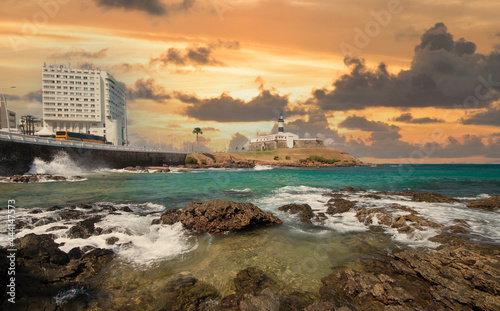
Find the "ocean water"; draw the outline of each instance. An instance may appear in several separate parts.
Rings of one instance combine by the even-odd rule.
[[[406,234],[380,224],[381,230],[372,230],[378,219],[371,224],[360,223],[353,212],[331,216],[318,226],[302,225],[297,216],[279,212],[278,207],[290,203],[307,203],[317,212],[326,211],[327,193],[349,186],[370,191],[425,191],[448,195],[463,201],[447,204],[412,202],[408,197],[395,195],[382,195],[379,200],[368,198],[362,192],[346,193],[347,199],[357,201],[356,206],[364,209],[387,208],[396,205],[412,208],[419,216],[444,226],[453,225],[458,220],[464,221],[470,228],[470,238],[500,247],[500,217],[495,213],[467,208],[466,203],[470,200],[500,195],[500,165],[388,165],[379,167],[323,168],[276,168],[261,166],[251,169],[216,169],[179,171],[175,170],[169,173],[135,173],[119,170],[83,171],[63,157],[50,163],[37,161],[30,172],[78,175],[85,177],[83,181],[22,184],[0,183],[0,203],[4,209],[8,200],[16,200],[16,221],[25,226],[16,230],[17,238],[32,233],[54,233],[62,250],[67,252],[74,247],[96,247],[112,249],[118,257],[95,281],[100,291],[108,293],[97,298],[99,307],[112,309],[124,303],[133,306],[140,296],[161,298],[161,286],[178,275],[191,275],[212,284],[224,295],[234,291],[233,280],[237,272],[249,266],[257,266],[283,283],[287,288],[315,293],[321,284],[321,278],[329,274],[332,266],[341,265],[375,253],[387,253],[404,247],[420,247],[432,249],[440,245],[428,240],[440,233],[440,229],[425,228]],[[216,198],[252,203],[283,220],[284,225],[263,228],[242,233],[229,233],[221,236],[193,235],[185,231],[180,224],[168,225],[150,225],[164,210],[184,207],[189,202]],[[85,239],[69,238],[66,230],[89,215],[103,217],[95,226],[103,228],[103,234]],[[0,244],[7,245],[7,210],[1,209]],[[390,210],[393,215],[404,215],[404,210]],[[106,240],[113,237],[117,242],[111,245]],[[71,213],[78,213],[77,217],[67,217]]]

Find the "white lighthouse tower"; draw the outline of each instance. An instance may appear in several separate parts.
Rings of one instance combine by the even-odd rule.
[[[284,120],[282,114],[280,114],[278,121],[278,134],[280,134],[284,133]]]

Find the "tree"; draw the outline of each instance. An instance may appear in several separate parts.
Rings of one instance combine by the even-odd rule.
[[[199,152],[198,141],[198,136],[199,134],[203,135],[203,133],[201,129],[202,128],[197,127],[195,128],[194,128],[193,132],[191,133],[196,134],[197,144],[197,152]]]

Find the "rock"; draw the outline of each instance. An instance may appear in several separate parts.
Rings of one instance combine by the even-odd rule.
[[[366,190],[364,189],[360,189],[354,188],[349,186],[339,190],[339,191],[348,192],[366,192]]]
[[[71,259],[77,259],[81,258],[84,253],[82,251],[79,247],[74,247],[76,248],[72,248],[68,253],[68,257]]]
[[[69,227],[65,226],[55,226],[53,227],[52,227],[46,230],[46,232],[50,232],[60,230],[66,229]]]
[[[102,218],[102,216],[97,216],[82,221],[77,224],[69,229],[68,232],[68,236],[71,238],[80,238],[85,239],[89,237],[95,233],[95,223],[99,222]]]
[[[403,193],[403,195],[410,196],[412,197],[412,201],[420,202],[437,203],[451,203],[458,202],[460,201],[456,199],[449,196],[434,193],[420,192],[405,192],[407,193]]]
[[[311,219],[314,215],[314,214],[310,205],[306,204],[295,204],[294,203],[290,204],[284,205],[278,208],[278,210],[286,212],[293,214],[299,213],[300,215],[300,220],[305,223],[311,224]]]
[[[59,265],[68,263],[69,261],[68,255],[59,249],[57,244],[53,241],[53,236],[49,235],[37,235],[32,233],[27,235],[20,239],[16,239],[16,244],[20,250],[19,253],[19,257],[30,260],[32,260],[38,263],[53,263]]]
[[[240,301],[239,308],[242,311],[280,311],[280,298],[272,289],[268,288],[256,295],[245,295],[243,299]]]
[[[328,207],[326,213],[331,215],[335,214],[348,212],[350,210],[355,207],[357,201],[352,201],[344,199],[341,199],[333,198],[328,201],[327,205]]]
[[[337,308],[345,306],[355,310],[500,310],[500,258],[498,249],[479,248],[470,243],[467,247],[451,247],[438,251],[427,251],[408,249],[397,253],[393,256],[381,256],[372,259],[354,263],[348,267],[335,267],[333,273],[322,279],[323,285],[320,290],[322,301],[329,301]]]
[[[333,304],[329,302],[319,301],[315,301],[314,303],[308,306],[303,310],[306,311],[334,311],[335,309]],[[344,311],[349,311],[349,309],[345,310],[344,308]],[[339,310],[340,310],[340,308],[336,309]]]
[[[249,267],[238,272],[234,281],[236,293],[241,294],[256,294],[267,288],[277,289],[278,285],[273,279],[268,276],[261,270],[255,267]]]
[[[468,204],[469,209],[470,208],[476,208],[485,210],[490,211],[497,211],[500,207],[500,196],[495,196],[486,199],[482,199],[473,201]]]
[[[119,242],[119,238],[117,237],[111,237],[106,239],[106,244],[109,245],[114,245],[118,240]]]
[[[200,306],[204,305],[207,302],[221,298],[220,297],[216,289],[212,286],[206,283],[199,281],[192,277],[182,277],[168,283],[167,284],[164,290],[167,303],[161,310],[167,311],[174,310],[200,310]]]
[[[152,223],[171,224],[180,221],[185,228],[192,229],[201,232],[206,232],[214,234],[221,234],[228,231],[234,231],[246,229],[267,225],[277,225],[283,222],[272,214],[266,213],[261,210],[256,206],[250,203],[241,203],[216,199],[211,201],[191,202],[182,209],[175,211],[170,210],[161,215],[160,220]]]
[[[119,209],[124,212],[132,213],[134,211],[131,209],[129,208],[131,207],[125,206]]]
[[[159,224],[164,224],[171,225],[175,223],[180,221],[180,217],[182,213],[182,211],[178,209],[174,209],[176,210],[168,210],[161,215],[160,219],[156,219],[152,221],[152,225]]]

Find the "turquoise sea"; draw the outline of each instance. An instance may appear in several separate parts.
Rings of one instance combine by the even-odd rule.
[[[457,219],[465,221],[470,228],[470,238],[499,247],[500,243],[500,217],[495,213],[467,208],[466,201],[500,195],[500,165],[388,165],[377,167],[325,168],[276,168],[261,166],[251,169],[216,169],[177,171],[166,173],[134,173],[118,170],[82,171],[67,159],[62,158],[50,163],[37,162],[33,167],[33,172],[84,176],[86,180],[70,182],[48,182],[28,184],[0,184],[0,200],[5,208],[8,200],[16,200],[18,222],[24,225],[16,231],[18,238],[32,232],[39,234],[49,231],[56,235],[62,251],[68,251],[74,247],[98,247],[111,249],[118,255],[110,268],[99,276],[99,290],[108,294],[97,297],[99,307],[112,309],[123,302],[133,306],[133,301],[142,295],[156,295],[154,290],[180,274],[193,276],[212,284],[223,294],[230,294],[234,288],[232,281],[238,271],[250,266],[256,266],[271,274],[290,288],[315,293],[321,284],[321,278],[329,274],[332,266],[345,264],[374,253],[388,253],[395,249],[410,247],[435,248],[440,245],[428,240],[439,233],[439,229],[426,228],[406,234],[380,224],[381,230],[371,230],[373,225],[360,222],[352,212],[331,216],[324,222],[315,226],[301,224],[297,216],[280,212],[277,207],[290,203],[307,203],[317,212],[325,211],[328,198],[324,194],[349,186],[369,191],[422,191],[443,194],[458,198],[461,202],[447,204],[413,202],[402,196],[386,195],[377,200],[367,198],[364,193],[345,193],[349,200],[356,201],[359,208],[385,208],[396,204],[414,209],[421,217],[434,221],[443,226],[452,225]],[[191,201],[210,200],[215,198],[253,203],[265,211],[273,213],[283,220],[284,225],[264,228],[242,233],[231,233],[219,236],[195,235],[185,231],[179,224],[168,226],[150,224],[166,209],[182,208]],[[95,226],[103,228],[103,234],[83,239],[70,239],[66,233],[68,229],[82,219],[69,219],[61,215],[69,210],[103,217]],[[109,246],[106,239],[117,237],[119,242]],[[80,208],[78,204],[91,204],[93,209]],[[1,222],[0,232],[6,232],[6,222]],[[0,242],[6,244],[6,235],[0,235]],[[6,219],[6,210],[0,210],[0,216]],[[54,226],[63,226],[63,229],[51,230]]]

